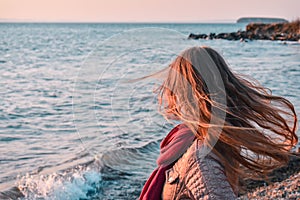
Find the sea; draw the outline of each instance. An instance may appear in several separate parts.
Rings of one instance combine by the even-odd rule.
[[[194,46],[209,46],[221,53],[233,71],[251,76],[264,86],[272,90],[273,94],[283,96],[292,102],[300,117],[300,42],[268,41],[255,41],[199,40],[187,40],[189,33],[213,33],[232,32],[245,29],[246,24],[240,23],[0,23],[0,199],[78,200],[89,199],[113,200],[124,199],[137,199],[146,180],[155,167],[161,141],[177,122],[165,120],[160,113],[155,91],[163,79],[163,75],[157,77],[138,79],[165,69],[182,50]]]

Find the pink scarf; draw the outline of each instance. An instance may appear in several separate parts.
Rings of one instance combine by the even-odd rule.
[[[165,183],[165,171],[171,168],[175,162],[181,157],[183,153],[185,153],[188,148],[192,143],[195,138],[194,134],[190,130],[185,124],[180,124],[173,128],[170,132],[166,137],[161,143],[160,147],[161,149],[159,158],[157,159],[157,163],[158,167],[154,170],[149,178],[145,184],[139,198],[141,200],[160,200],[162,195],[163,187]]]

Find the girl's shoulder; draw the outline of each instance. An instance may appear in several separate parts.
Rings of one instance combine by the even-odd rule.
[[[221,165],[220,160],[212,151],[208,146],[203,143],[204,142],[198,139],[195,139],[191,145],[178,161],[183,163],[184,161],[190,167],[196,164],[197,163],[215,162],[220,165]]]
[[[224,173],[224,169],[220,162],[218,158],[213,152],[208,150],[205,146],[202,141],[196,139],[192,144],[182,156],[174,165],[170,170],[168,174],[170,180],[178,180],[177,184],[182,186],[185,188],[179,187],[181,191],[189,191],[195,199],[200,199],[204,198],[209,199],[235,199],[234,193]]]

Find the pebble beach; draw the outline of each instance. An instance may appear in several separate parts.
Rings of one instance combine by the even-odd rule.
[[[300,199],[300,157],[293,157],[290,161],[286,167],[281,168],[277,170],[272,173],[273,177],[269,186],[267,183],[261,182],[254,182],[250,183],[249,188],[247,193],[238,198],[240,200],[250,200],[254,199],[263,200],[280,200],[284,199],[295,200]]]

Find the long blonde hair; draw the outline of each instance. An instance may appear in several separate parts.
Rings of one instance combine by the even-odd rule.
[[[211,48],[207,47],[193,47],[184,51],[170,64],[168,74],[162,85],[157,89],[159,100],[160,110],[167,118],[174,117],[184,123],[193,131],[197,138],[204,140],[212,150],[220,159],[225,169],[226,175],[232,187],[236,190],[241,189],[242,181],[248,178],[256,178],[254,179],[266,178],[267,174],[276,168],[283,166],[288,162],[291,148],[298,143],[298,138],[296,134],[297,117],[292,103],[286,99],[282,97],[272,95],[270,91],[249,78],[232,72],[225,61],[220,54]],[[207,62],[212,62],[217,71],[211,69]],[[214,92],[209,88],[209,84],[213,84],[213,88],[217,88]],[[213,116],[216,122],[224,121],[218,125],[218,123],[211,123]],[[225,116],[221,117],[217,114],[224,112]],[[221,84],[216,83],[221,80]],[[222,131],[218,133],[217,129]],[[223,101],[219,99],[223,97]],[[207,129],[211,129],[210,133]]]

